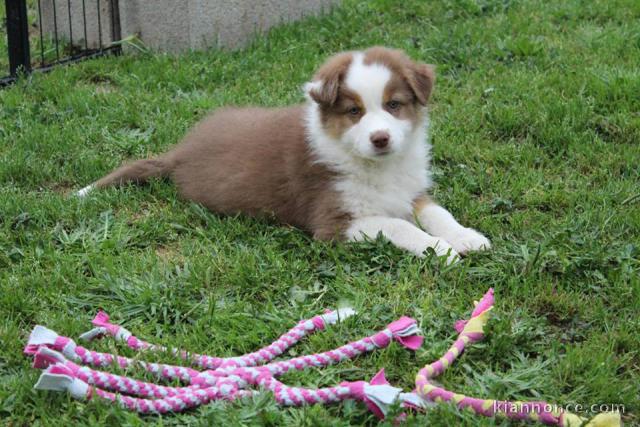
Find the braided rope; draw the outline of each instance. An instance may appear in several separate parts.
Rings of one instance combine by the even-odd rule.
[[[467,345],[481,340],[484,336],[484,327],[494,303],[493,289],[490,289],[477,304],[469,320],[456,323],[456,329],[459,333],[458,338],[443,356],[436,361],[427,365],[417,373],[415,382],[417,394],[424,399],[438,403],[447,402],[456,404],[460,410],[467,409],[476,414],[488,417],[501,416],[516,420],[534,421],[549,425],[555,425],[567,427],[576,427],[581,426],[585,423],[586,419],[562,410],[556,405],[541,401],[515,402],[476,398],[453,392],[432,383],[431,379],[443,373],[463,352]],[[598,415],[585,425],[589,427],[613,427],[621,425],[620,415],[613,413],[604,413]]]
[[[372,335],[344,345],[335,349],[320,353],[299,356],[291,359],[274,362],[264,365],[262,368],[267,370],[276,377],[281,376],[292,370],[302,370],[310,367],[323,368],[349,359],[353,359],[365,353],[379,349],[386,348],[394,339],[407,348],[414,350],[422,344],[422,337],[417,335],[418,330],[415,320],[407,317],[403,317],[396,321],[391,323],[384,329]]]
[[[77,399],[89,400],[95,397],[116,403],[125,409],[143,414],[163,414],[171,412],[179,412],[218,400],[233,400],[255,395],[255,391],[238,389],[239,378],[245,378],[261,388],[272,392],[278,404],[282,406],[301,406],[321,403],[326,404],[334,403],[349,399],[357,400],[375,408],[375,412],[383,416],[385,411],[380,408],[391,403],[399,396],[401,390],[387,385],[373,385],[363,381],[344,382],[336,386],[313,389],[298,387],[290,387],[273,378],[267,371],[253,368],[237,368],[235,377],[220,378],[217,385],[204,388],[187,388],[188,392],[153,398],[133,397],[109,391],[98,386],[90,385],[80,374],[80,370],[76,371],[62,364],[56,364],[47,368],[36,385],[37,388],[58,390],[66,389]]]
[[[133,367],[139,367],[154,375],[159,378],[167,380],[179,380],[183,382],[190,383],[192,378],[200,374],[200,371],[187,367],[173,365],[161,363],[147,362],[135,359],[107,353],[93,351],[75,343],[73,339],[59,335],[53,331],[41,326],[36,326],[33,331],[30,339],[23,352],[28,355],[35,355],[40,347],[44,346],[60,352],[71,361],[98,368],[106,368],[116,364],[123,369],[127,369]]]
[[[148,398],[159,398],[170,397],[189,392],[193,389],[201,388],[199,386],[181,387],[164,386],[153,383],[141,381],[130,377],[119,375],[104,371],[95,370],[87,366],[80,366],[64,357],[64,355],[46,347],[38,348],[38,350],[34,356],[33,367],[40,369],[45,369],[51,366],[57,365],[61,365],[67,368],[72,372],[74,377],[88,384],[105,390],[127,394],[133,396]]]
[[[282,354],[308,334],[325,328],[326,324],[331,324],[337,322],[339,318],[345,318],[355,314],[352,309],[341,309],[326,313],[300,322],[268,346],[251,353],[237,357],[223,358],[200,354],[191,354],[187,351],[175,348],[167,348],[163,346],[150,343],[135,336],[125,328],[110,322],[107,314],[100,311],[92,321],[96,328],[80,336],[89,340],[105,334],[112,336],[117,341],[125,342],[127,346],[137,351],[167,352],[184,360],[188,360],[196,367],[203,369],[215,369],[220,367],[239,366],[257,366],[269,362]]]

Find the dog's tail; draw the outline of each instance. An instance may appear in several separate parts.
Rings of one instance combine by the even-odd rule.
[[[168,177],[173,168],[173,163],[168,156],[162,156],[157,158],[138,160],[124,165],[90,185],[77,192],[76,195],[80,197],[86,196],[93,189],[111,186],[118,186],[128,183],[143,184],[154,178],[161,178]]]

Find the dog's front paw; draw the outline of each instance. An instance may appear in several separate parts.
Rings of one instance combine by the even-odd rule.
[[[457,251],[448,243],[443,240],[439,239],[431,246],[438,257],[446,257],[446,264],[451,265],[456,263],[460,261],[460,257]]]
[[[465,228],[447,241],[458,253],[463,255],[473,251],[487,250],[491,248],[491,243],[484,235],[471,228]]]

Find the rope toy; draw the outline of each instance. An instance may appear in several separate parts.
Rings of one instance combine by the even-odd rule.
[[[460,410],[468,410],[475,414],[489,417],[496,416],[501,416],[516,420],[524,420],[535,421],[545,424],[566,427],[617,427],[622,425],[619,412],[608,412],[599,414],[589,420],[559,408],[558,406],[543,401],[537,402],[514,402],[475,398],[456,393],[436,385],[431,382],[433,378],[443,373],[462,353],[467,345],[480,341],[484,336],[484,329],[494,304],[493,288],[491,289],[477,302],[469,320],[456,322],[455,329],[459,334],[457,339],[445,354],[438,360],[426,366],[417,373],[415,381],[417,394],[424,400],[437,403],[447,402],[456,404]]]
[[[415,410],[425,410],[438,403],[449,402],[483,416],[501,415],[513,419],[538,421],[545,424],[572,427],[582,426],[586,422],[588,427],[621,427],[620,413],[602,413],[589,421],[574,414],[557,409],[544,402],[513,402],[478,399],[451,392],[432,383],[433,378],[443,373],[465,349],[466,345],[484,338],[484,327],[494,303],[493,292],[491,288],[477,304],[469,320],[456,322],[458,338],[444,356],[420,370],[416,377],[416,389],[409,393],[388,384],[382,368],[370,381],[342,382],[334,386],[314,389],[288,386],[276,379],[290,371],[324,367],[355,358],[363,354],[387,347],[394,341],[411,350],[417,350],[423,343],[416,320],[403,316],[375,334],[325,352],[274,361],[307,335],[325,328],[355,314],[352,308],[337,309],[302,321],[271,344],[252,353],[234,357],[221,358],[153,344],[140,339],[123,327],[112,323],[106,313],[100,311],[92,322],[95,328],[81,335],[81,339],[87,341],[108,336],[136,351],[173,354],[191,366],[179,366],[161,363],[153,363],[117,355],[89,350],[70,339],[38,324],[33,330],[23,352],[33,357],[33,367],[44,370],[34,388],[43,390],[66,391],[76,399],[89,400],[96,398],[116,403],[128,410],[144,414],[160,414],[183,411],[218,400],[236,400],[253,396],[265,390],[273,394],[277,403],[282,406],[300,406],[314,404],[328,404],[350,399],[362,402],[379,418],[384,418],[393,404]],[[172,386],[147,382],[101,370],[113,365],[125,369],[137,367],[149,372],[160,381],[179,381],[182,386]]]
[[[301,356],[276,362],[272,361],[308,334],[324,328],[354,314],[352,309],[347,308],[329,312],[301,322],[270,345],[252,353],[237,357],[221,358],[191,353],[173,348],[167,348],[141,340],[122,327],[109,322],[108,316],[101,311],[92,322],[97,327],[80,336],[86,341],[107,335],[137,351],[168,352],[190,363],[191,367],[146,362],[111,354],[92,351],[42,326],[35,326],[24,352],[34,356],[34,367],[45,370],[34,388],[69,392],[74,398],[88,400],[95,397],[119,403],[123,408],[141,413],[163,413],[180,411],[205,404],[215,400],[233,400],[253,395],[260,389],[271,391],[281,406],[298,406],[321,403],[325,404],[351,399],[361,401],[377,416],[384,417],[390,405],[397,400],[415,401],[419,397],[414,393],[402,393],[401,389],[389,386],[382,370],[370,381],[343,382],[335,386],[315,389],[288,386],[275,379],[292,370],[300,370],[310,367],[325,367],[390,345],[394,340],[413,351],[421,346],[423,339],[418,333],[417,321],[404,316],[375,334],[323,353]],[[146,382],[96,369],[108,367],[115,363],[122,368],[138,366],[162,380],[180,380],[185,386],[175,387]]]

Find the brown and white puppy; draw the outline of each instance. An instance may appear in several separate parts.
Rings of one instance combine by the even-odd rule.
[[[428,119],[426,106],[434,84],[434,73],[431,66],[414,62],[401,51],[378,47],[366,50],[341,53],[329,59],[305,86],[306,104],[284,108],[223,108],[204,119],[172,150],[153,159],[141,160],[123,166],[77,193],[83,197],[93,189],[130,182],[143,183],[154,177],[170,177],[176,184],[181,197],[201,204],[212,211],[223,214],[274,215],[279,221],[304,229],[318,239],[344,239],[356,241],[366,236],[374,238],[380,233],[395,245],[420,256],[430,247],[453,263],[461,253],[490,248],[489,240],[475,230],[461,226],[448,211],[434,203],[427,195],[430,184],[430,147],[427,142]],[[423,230],[413,223],[416,217]]]

